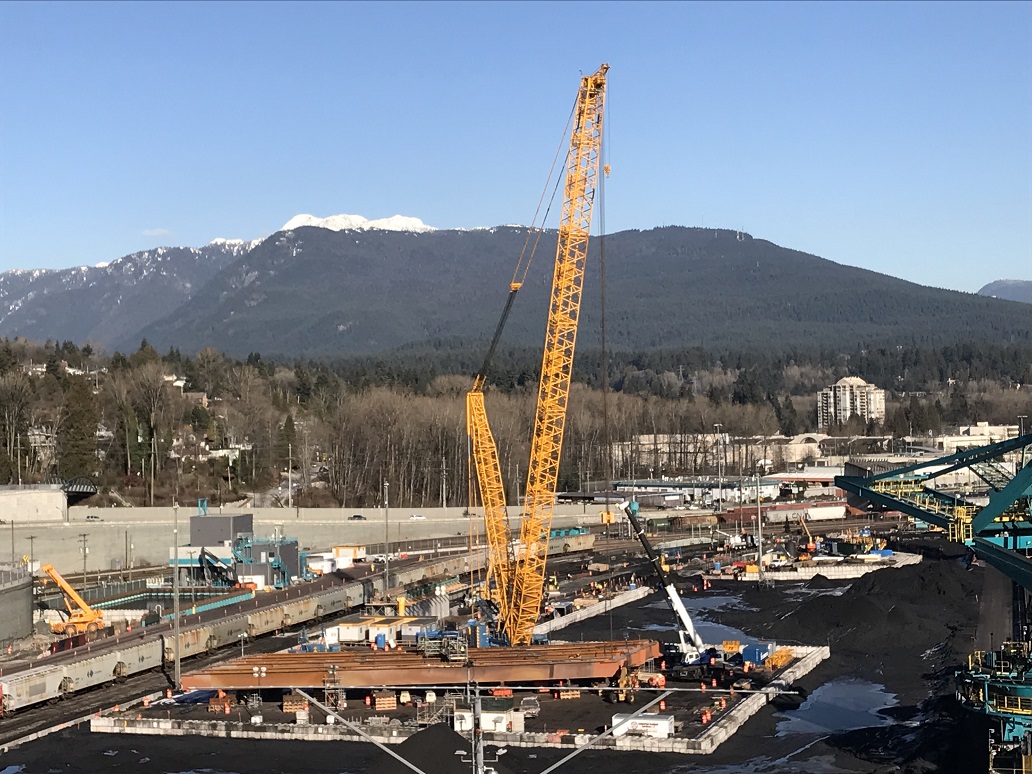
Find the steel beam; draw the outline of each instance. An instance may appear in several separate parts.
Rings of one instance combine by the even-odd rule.
[[[186,690],[214,689],[321,688],[331,673],[342,688],[358,688],[461,685],[471,681],[486,684],[596,680],[612,678],[623,665],[633,669],[661,656],[660,643],[651,640],[600,642],[508,648],[484,648],[470,651],[466,662],[450,662],[426,658],[415,652],[391,652],[359,650],[322,653],[288,653],[248,656],[182,676]],[[261,670],[261,678],[255,676],[256,666]]]

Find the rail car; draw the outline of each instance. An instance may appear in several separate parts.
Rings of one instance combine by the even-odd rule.
[[[159,669],[172,663],[176,655],[173,634],[148,635],[145,630],[137,642],[132,635],[118,643],[100,643],[93,655],[39,666],[5,676],[0,682],[3,714],[7,714],[153,669]],[[366,591],[364,582],[356,581],[284,601],[272,607],[255,608],[201,623],[190,624],[188,616],[180,628],[180,659],[186,659],[239,643],[241,634],[253,638],[324,617],[343,613],[364,603]]]
[[[548,552],[550,556],[592,550],[596,538],[590,532],[587,526],[565,528],[554,528],[550,530]]]

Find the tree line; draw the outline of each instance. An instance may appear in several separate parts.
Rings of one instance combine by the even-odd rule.
[[[252,494],[285,501],[277,490],[288,467],[302,490],[291,500],[299,505],[371,506],[382,502],[384,481],[390,485],[391,504],[414,507],[469,502],[469,468],[463,398],[479,362],[474,351],[445,346],[437,360],[427,349],[398,351],[389,355],[329,360],[270,361],[257,353],[235,360],[209,347],[189,356],[174,348],[162,355],[144,340],[135,352],[106,355],[68,341],[36,343],[19,339],[0,342],[0,482],[30,482],[90,475],[102,487],[101,501],[164,505],[204,496],[213,502],[231,502]],[[612,462],[607,443],[632,442],[643,433],[687,437],[712,432],[715,424],[734,436],[791,435],[816,430],[815,392],[844,376],[856,375],[890,391],[885,422],[867,424],[855,416],[832,434],[918,436],[981,420],[1015,425],[1018,415],[1032,415],[1032,352],[1020,344],[916,350],[796,353],[767,356],[698,350],[580,355],[570,401],[559,488],[574,489],[615,478],[645,475],[647,471]],[[501,349],[489,384],[487,404],[511,501],[515,501],[525,478],[540,359],[529,350]],[[671,474],[705,474],[714,463],[699,447],[688,444]]]

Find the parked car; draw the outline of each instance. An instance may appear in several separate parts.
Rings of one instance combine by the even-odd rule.
[[[362,514],[354,514],[349,517],[349,520],[356,521],[364,521],[368,519]]]
[[[411,520],[426,520],[425,516],[421,514],[413,514],[408,518]]]
[[[537,717],[540,713],[540,703],[538,698],[533,696],[531,696],[522,698],[518,709],[523,712],[526,717],[533,718]]]
[[[87,514],[85,518],[88,521],[102,521],[101,516],[94,514]]]

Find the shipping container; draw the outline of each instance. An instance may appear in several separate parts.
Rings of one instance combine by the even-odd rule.
[[[359,545],[340,545],[332,547],[332,551],[333,555],[338,561],[342,559],[349,559],[353,562],[358,562],[365,561],[367,557],[365,546]]]
[[[368,626],[364,623],[354,622],[338,624],[337,631],[337,641],[343,643],[355,643],[366,642],[368,638]]]

